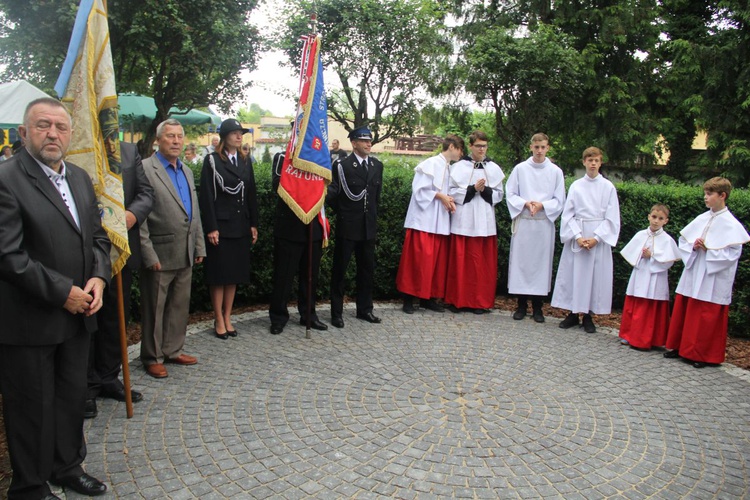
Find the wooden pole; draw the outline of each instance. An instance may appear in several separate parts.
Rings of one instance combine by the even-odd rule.
[[[121,271],[115,277],[116,281],[118,316],[118,322],[119,326],[123,381],[126,406],[126,415],[128,419],[133,418],[133,406],[130,379],[128,356],[128,350],[126,330]]]

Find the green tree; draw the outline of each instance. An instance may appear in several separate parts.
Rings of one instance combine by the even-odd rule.
[[[585,98],[578,101],[573,109],[569,110],[568,136],[565,141],[576,145],[576,149],[591,145],[598,145],[604,149],[610,162],[630,164],[643,149],[653,152],[657,135],[652,102],[655,83],[656,64],[652,56],[660,35],[657,0],[562,0],[554,2],[551,17],[553,25],[572,37],[574,46],[584,58],[585,69],[581,74]]]
[[[241,107],[237,114],[237,118],[240,122],[244,123],[259,124],[262,116],[268,116],[272,114],[271,112],[262,108],[259,104],[255,103],[251,103],[248,108]]]
[[[660,128],[666,139],[666,148],[670,151],[669,173],[676,178],[694,180],[725,173],[737,186],[747,186],[750,181],[750,118],[747,113],[750,106],[750,68],[747,63],[750,57],[750,9],[746,3],[734,0],[663,0],[662,5],[665,39],[657,52],[660,58],[658,105],[660,113]],[[708,133],[708,149],[704,152],[694,152],[691,147],[697,129]]]
[[[511,87],[516,91],[527,94],[540,110],[546,107],[554,112],[539,124],[553,136],[553,143],[565,146],[557,151],[566,163],[577,162],[582,148],[595,144],[605,149],[609,159],[618,162],[631,161],[644,147],[652,150],[656,134],[652,110],[655,64],[650,57],[659,35],[656,0],[523,0],[492,0],[488,2],[463,2],[453,0],[454,12],[462,21],[455,30],[463,64],[468,70],[463,79],[471,88],[474,71],[482,75],[484,69],[470,63],[467,52],[474,54],[480,45],[491,51],[504,46],[496,55],[509,58],[501,63],[512,68],[522,50],[527,63],[548,71],[529,79],[529,66],[521,67],[518,76],[504,70],[496,86]],[[566,86],[560,88],[561,100],[549,93],[539,92],[537,78],[558,80],[558,68],[562,62],[548,58],[556,49],[565,54],[571,63],[576,59],[579,70],[572,89]],[[508,135],[507,130],[524,130],[517,121],[517,104],[510,113],[493,103],[497,116],[499,134],[503,140],[517,140]],[[526,56],[534,47],[523,48],[523,41],[545,33],[551,27],[553,31],[544,38],[540,50],[543,58],[540,62]],[[565,40],[558,49],[551,47],[553,36]],[[497,61],[479,57],[483,63],[498,66]],[[439,88],[442,94],[451,91],[449,85]],[[498,93],[500,102],[506,100],[503,90]],[[446,80],[455,78],[455,71]],[[476,89],[471,92],[479,97]]]
[[[431,62],[436,57],[449,53],[452,48],[442,29],[444,14],[435,0],[322,0],[315,2],[308,0],[297,0],[291,3],[285,15],[287,22],[277,41],[295,67],[299,67],[300,55],[299,36],[309,33],[309,12],[317,12],[317,28],[322,36],[322,56],[325,67],[336,74],[340,88],[328,93],[328,113],[350,131],[365,124],[372,128],[375,143],[402,134],[411,134],[418,121],[418,91],[425,86],[430,74]]]
[[[494,128],[497,137],[508,147],[511,157],[497,159],[512,164],[528,156],[528,140],[534,133],[542,131],[552,134],[565,130],[568,120],[567,112],[575,107],[582,97],[582,85],[580,81],[581,58],[568,38],[547,25],[539,25],[524,36],[520,36],[510,30],[488,29],[472,37],[463,47],[461,61],[456,68],[462,77],[464,88],[481,103],[489,103],[495,113]]]
[[[700,55],[701,47],[709,41],[712,10],[709,5],[710,1],[692,0],[663,0],[661,11],[665,40],[659,44],[655,53],[660,65],[656,90],[656,110],[659,121],[658,129],[665,139],[664,151],[669,153],[668,170],[670,176],[683,180],[690,175],[687,170],[695,166],[695,155],[692,148],[702,101],[699,96],[703,87],[703,62]]]
[[[134,92],[153,96],[157,109],[157,116],[146,132],[144,144],[152,144],[156,126],[168,116],[169,109],[174,106],[186,109],[208,106],[211,102],[226,111],[248,86],[238,76],[242,70],[254,68],[259,46],[259,34],[246,21],[258,0],[134,0],[125,2],[110,1],[108,5],[111,43],[118,92]],[[0,62],[8,64],[2,77],[25,77],[48,89],[53,86],[66,52],[78,4],[69,0],[35,0],[24,2],[13,0],[0,0],[0,9],[3,13],[0,52]],[[145,150],[141,154],[151,154]]]
[[[272,160],[269,147],[270,146],[266,145],[262,154],[261,161],[262,163],[267,164],[271,164]]]

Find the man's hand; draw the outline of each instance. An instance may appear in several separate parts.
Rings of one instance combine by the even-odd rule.
[[[544,210],[544,207],[542,203],[535,201],[528,201],[525,205],[529,210],[530,214],[534,217],[537,212]]]
[[[63,307],[72,314],[77,314],[86,312],[89,308],[89,304],[95,299],[90,294],[86,292],[78,286],[72,285],[69,295]]]
[[[194,259],[194,263],[197,264],[201,264],[203,262],[204,258],[205,257],[195,257]]]
[[[215,231],[212,231],[207,234],[207,238],[209,242],[210,243],[215,246],[217,246],[219,242],[219,231],[217,230],[213,230]]]
[[[125,212],[125,216],[126,226],[129,231],[137,222],[137,220],[135,216],[132,212],[126,210]]]
[[[88,305],[88,310],[84,311],[86,316],[91,316],[97,312],[103,305],[103,294],[106,283],[104,280],[98,277],[93,277],[88,280],[82,292],[92,295],[93,299]]]
[[[258,237],[258,232],[257,227],[251,227],[252,242],[253,246],[257,241]]]
[[[705,251],[707,250],[705,244],[704,239],[700,238],[696,239],[693,246],[694,250],[701,250]]]
[[[154,271],[159,271],[161,270],[161,266],[160,262],[158,262],[148,268],[151,270]]]
[[[480,179],[475,183],[475,187],[476,191],[481,192],[483,191],[486,183],[486,181],[483,177],[482,179]]]
[[[642,251],[642,257],[646,258],[650,258],[652,255],[652,254],[651,250],[647,247],[644,247]]]

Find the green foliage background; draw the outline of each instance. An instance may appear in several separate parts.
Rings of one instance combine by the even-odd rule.
[[[666,203],[671,209],[670,221],[665,228],[676,240],[682,227],[705,210],[702,187],[684,185],[672,180],[665,179],[658,184],[639,182],[626,182],[616,183],[620,204],[622,222],[620,236],[614,255],[614,285],[613,308],[621,310],[631,268],[617,253],[638,231],[647,227],[647,214],[654,203]],[[385,165],[383,190],[379,213],[374,298],[379,299],[399,298],[395,282],[404,236],[403,223],[411,194],[414,159],[405,160],[382,155],[381,159]],[[259,239],[253,250],[252,283],[238,287],[236,305],[268,303],[272,287],[273,239],[273,224],[276,196],[271,190],[271,168],[267,163],[254,166],[258,192],[260,215]],[[732,336],[749,337],[748,318],[750,314],[750,290],[737,284],[750,282],[750,252],[745,250],[740,261],[735,282],[733,301],[730,309],[729,330]],[[498,231],[498,294],[507,295],[507,275],[511,222],[504,200],[496,208]],[[203,266],[195,266],[190,310],[210,310],[208,290],[203,281]],[[729,198],[729,208],[741,222],[750,218],[750,191],[735,188]],[[323,302],[328,300],[333,251],[333,239],[331,245],[324,250],[318,296]],[[675,289],[684,266],[678,261],[670,271],[670,289]],[[348,271],[347,294],[353,295],[355,267],[353,262]],[[134,317],[138,317],[139,294],[136,281],[132,291]],[[562,248],[558,240],[555,256],[555,271]],[[335,235],[335,217],[328,213]],[[565,179],[568,187],[574,180],[572,176]],[[199,180],[199,171],[195,170],[196,186]],[[290,304],[290,311],[294,311],[294,304]]]

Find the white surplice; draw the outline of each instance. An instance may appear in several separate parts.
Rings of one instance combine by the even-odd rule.
[[[564,246],[557,273],[551,305],[577,313],[609,314],[611,310],[613,275],[613,266],[611,249],[616,245],[620,228],[620,218],[619,203],[614,185],[600,174],[593,179],[586,175],[571,184],[561,218],[560,237]],[[593,249],[588,250],[578,245],[577,238],[596,238],[598,243]]]
[[[501,169],[496,163],[489,161],[484,162],[484,168],[476,169],[472,160],[464,159],[453,165],[450,169],[450,177],[448,194],[454,198],[457,209],[451,218],[451,233],[465,236],[476,237],[496,236],[497,232],[494,205],[502,201],[504,193],[502,182],[505,176]],[[487,203],[478,191],[467,204],[465,200],[468,188],[482,178],[486,179],[485,189],[492,189],[492,204]]]
[[[668,270],[676,261],[681,259],[679,249],[673,238],[661,228],[654,233],[648,228],[637,233],[626,246],[619,252],[633,267],[626,292],[629,296],[655,300],[669,300]],[[642,257],[643,248],[648,248],[652,254],[650,258]]]
[[[562,212],[565,200],[565,184],[562,170],[548,159],[541,163],[535,163],[532,157],[515,166],[506,183],[506,201],[512,221],[512,233],[510,247],[508,278],[508,289],[511,294],[544,296],[548,294],[551,288],[552,268],[555,243],[555,221]],[[533,217],[525,205],[529,201],[541,202],[545,209],[538,211]]]
[[[403,227],[434,234],[450,235],[450,214],[436,197],[438,193],[448,194],[449,176],[449,162],[443,155],[439,154],[422,162],[414,169],[415,173],[412,184],[412,194]]]
[[[733,284],[743,244],[750,241],[750,236],[742,225],[727,208],[716,212],[708,211],[698,216],[680,232],[679,247],[685,267],[675,292],[686,297],[722,305],[727,305],[731,303]],[[693,245],[696,239],[702,237],[708,250],[694,250]]]

